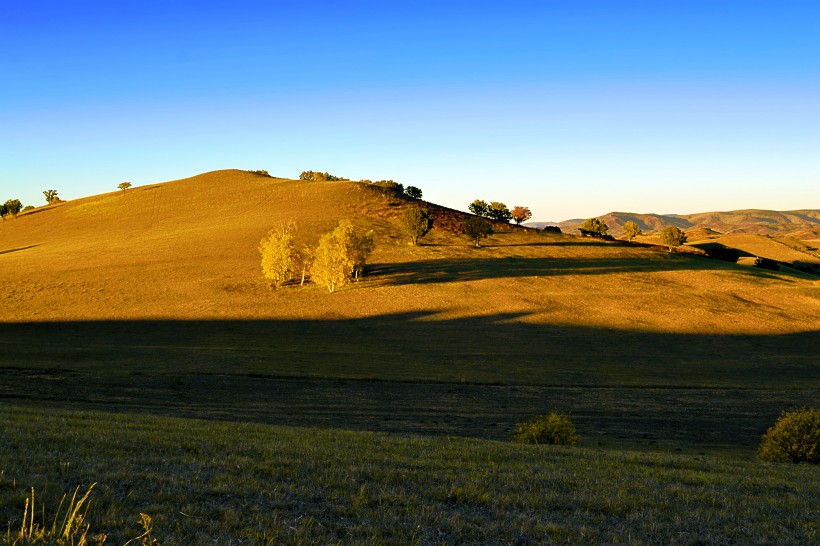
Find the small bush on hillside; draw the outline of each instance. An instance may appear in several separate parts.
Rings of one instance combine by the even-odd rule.
[[[529,421],[518,424],[512,438],[513,442],[528,444],[561,445],[574,446],[580,441],[580,437],[577,433],[574,425],[568,416],[552,411],[549,415],[537,417]]]
[[[776,261],[772,260],[768,258],[761,257],[757,257],[754,262],[754,266],[760,268],[769,270],[778,271],[779,270],[779,266]]]
[[[820,409],[804,409],[788,412],[783,412],[773,427],[771,427],[763,437],[757,456],[763,461],[820,464]]]
[[[250,173],[265,177],[271,177],[267,170],[249,170]]]
[[[541,230],[542,232],[549,233],[554,233],[561,234],[562,232],[559,226],[544,226]]]

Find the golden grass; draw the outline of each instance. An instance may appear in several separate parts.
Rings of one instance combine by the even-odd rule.
[[[0,225],[0,286],[3,296],[0,321],[21,321],[162,318],[170,319],[249,318],[354,318],[424,310],[444,319],[510,312],[527,322],[608,327],[651,331],[737,333],[795,332],[820,329],[820,292],[814,278],[783,272],[763,272],[694,256],[511,228],[491,237],[481,249],[470,248],[465,237],[437,227],[415,248],[401,234],[397,217],[405,201],[384,197],[355,183],[298,181],[269,178],[235,170],[208,173],[188,179],[128,189],[39,209]],[[314,243],[344,217],[376,234],[377,244],[366,279],[331,296],[314,286],[269,291],[262,280],[257,247],[260,239],[278,222],[295,221],[299,227],[296,244]],[[440,212],[440,225],[458,223]]]

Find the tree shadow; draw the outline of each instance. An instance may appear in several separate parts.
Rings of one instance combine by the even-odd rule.
[[[12,253],[21,251],[33,248],[40,246],[39,244],[34,244],[36,245],[32,245],[10,249],[0,251],[0,255]]]
[[[674,254],[666,258],[652,261],[629,258],[536,258],[514,257],[492,258],[454,258],[392,263],[375,263],[368,266],[368,274],[393,285],[428,284],[503,278],[536,277],[548,277],[568,275],[604,275],[616,273],[633,273],[667,271],[737,270],[739,266],[711,258],[681,254]],[[770,274],[753,272],[757,275],[773,279],[781,278]]]

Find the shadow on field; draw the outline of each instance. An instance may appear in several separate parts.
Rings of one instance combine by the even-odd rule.
[[[738,266],[717,260],[700,257],[673,255],[670,259],[644,260],[638,261],[631,257],[619,258],[525,258],[521,257],[495,258],[473,258],[439,259],[398,263],[376,263],[368,266],[368,275],[381,277],[389,283],[398,285],[442,283],[457,281],[470,281],[496,278],[539,277],[569,275],[605,275],[615,273],[625,273],[692,270],[694,271],[728,269]]]
[[[12,253],[21,251],[33,248],[40,246],[41,245],[36,244],[35,245],[31,245],[23,247],[16,248],[4,250],[0,251],[0,255]]]
[[[571,413],[585,436],[604,445],[649,444],[698,449],[723,445],[753,445],[785,406],[815,404],[820,380],[820,331],[775,336],[670,334],[531,324],[516,321],[515,314],[443,320],[427,312],[342,320],[164,321],[0,323],[0,399],[2,403],[50,408],[97,409],[292,425],[470,436],[504,440],[518,421],[554,409]]]

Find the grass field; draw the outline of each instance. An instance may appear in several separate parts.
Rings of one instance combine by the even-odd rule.
[[[41,502],[53,510],[64,492],[96,483],[88,518],[92,534],[105,533],[110,544],[120,544],[140,534],[139,513],[146,513],[153,518],[153,536],[164,545],[186,544],[375,543],[416,544],[451,543],[538,544],[548,543],[713,544],[812,544],[819,535],[820,480],[817,467],[766,464],[729,457],[688,457],[655,453],[518,445],[490,441],[309,429],[89,412],[41,411],[4,406],[0,412],[3,435],[0,441],[0,520],[19,523],[29,486],[34,487]]]
[[[452,542],[540,542],[809,543],[816,538],[817,491],[815,469],[769,467],[752,460],[759,438],[785,408],[817,404],[820,381],[820,280],[795,270],[765,271],[688,254],[505,227],[476,249],[456,230],[461,213],[433,206],[437,228],[416,248],[398,230],[398,215],[413,202],[379,194],[354,183],[303,182],[263,177],[240,171],[222,172],[44,207],[0,224],[0,378],[3,517],[14,518],[30,485],[54,496],[97,480],[102,527],[119,541],[135,530],[139,511],[150,513],[166,542],[184,544],[207,536],[245,543],[320,541]],[[276,222],[297,221],[299,242],[312,244],[343,217],[375,233],[377,245],[363,280],[332,294],[312,285],[271,291],[261,279],[257,243]],[[554,409],[570,413],[584,439],[578,451],[522,448],[505,443],[516,423]],[[492,484],[488,491],[450,494],[439,491],[462,467],[478,483]],[[543,457],[556,461],[556,472],[588,484],[583,491],[532,470]],[[299,492],[278,512],[275,482]],[[538,484],[540,500],[516,501],[529,482]],[[331,488],[311,493],[324,463]],[[629,491],[621,474],[650,485]],[[218,454],[242,459],[235,471]],[[689,499],[673,514],[678,494]],[[111,462],[123,457],[129,462],[119,470]],[[366,488],[390,483],[382,493]],[[413,458],[419,466],[394,465]],[[686,467],[695,478],[674,473]],[[331,518],[318,517],[329,506]]]

